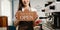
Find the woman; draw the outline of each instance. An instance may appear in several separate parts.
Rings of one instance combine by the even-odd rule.
[[[14,25],[17,26],[18,24],[18,27],[19,25],[18,30],[23,30],[21,29],[27,30],[33,30],[32,24],[34,23],[31,21],[27,22],[25,21],[21,21],[20,23],[20,20],[16,20],[18,19],[15,20]],[[30,4],[30,0],[19,0],[19,8],[17,12],[16,13],[16,18],[17,18],[18,13],[17,15],[17,13],[21,12],[19,11],[25,11],[23,10],[28,9],[30,11],[37,11],[35,9],[31,8]],[[29,26],[29,27],[28,28],[28,26]],[[25,28],[24,29],[24,27],[25,27]],[[31,28],[32,29],[30,29],[30,28]]]

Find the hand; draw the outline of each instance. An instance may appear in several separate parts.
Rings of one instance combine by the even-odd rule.
[[[14,22],[14,26],[17,26],[19,24],[20,20],[15,20]]]

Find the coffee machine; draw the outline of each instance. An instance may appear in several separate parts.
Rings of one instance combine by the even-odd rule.
[[[54,29],[59,28],[60,30],[60,12],[53,12],[52,14],[54,18],[53,17],[54,22],[53,27]]]

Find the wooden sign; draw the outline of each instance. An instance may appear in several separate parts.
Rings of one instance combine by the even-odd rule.
[[[18,20],[25,21],[34,21],[37,17],[37,13],[34,11],[35,12],[26,10],[24,11],[17,11],[16,16],[17,21]]]

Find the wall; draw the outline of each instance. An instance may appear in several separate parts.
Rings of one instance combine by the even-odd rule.
[[[0,16],[1,14],[1,0],[0,1]]]
[[[59,12],[60,12],[60,2],[56,2],[56,11]]]
[[[1,16],[7,16],[8,18],[8,26],[11,26],[12,24],[12,7],[10,6],[12,6],[10,1],[8,0],[2,0],[1,3]]]

